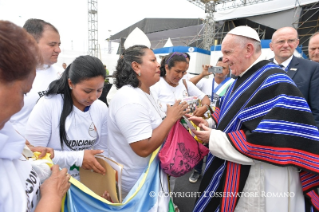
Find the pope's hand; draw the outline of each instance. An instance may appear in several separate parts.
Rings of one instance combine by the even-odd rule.
[[[186,114],[185,116],[197,126],[200,127],[203,125],[208,127],[208,122],[204,119],[201,117],[193,116]]]
[[[207,128],[204,124],[200,124],[199,127],[203,130],[199,131],[193,130],[192,131],[197,137],[198,138],[203,142],[205,143],[209,143],[209,140],[212,129],[208,127]]]

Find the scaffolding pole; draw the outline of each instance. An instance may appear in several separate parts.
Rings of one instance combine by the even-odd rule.
[[[212,45],[214,38],[215,22],[214,17],[215,7],[216,3],[213,1],[214,2],[209,2],[205,4],[205,12],[207,13],[205,21],[205,26],[203,38],[203,43],[204,49],[209,50],[210,50],[210,46]]]
[[[99,48],[98,43],[98,1],[96,0],[88,0],[88,54],[95,57],[98,57]]]

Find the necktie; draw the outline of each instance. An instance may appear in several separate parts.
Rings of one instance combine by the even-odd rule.
[[[282,64],[278,65],[282,68],[281,69],[285,70],[285,66],[282,65]]]

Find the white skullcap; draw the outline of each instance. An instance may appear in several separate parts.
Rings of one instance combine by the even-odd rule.
[[[124,43],[124,48],[127,49],[135,45],[144,45],[148,47],[149,48],[151,47],[151,43],[150,41],[144,32],[137,27],[128,35],[128,36],[125,42]]]
[[[237,35],[253,39],[259,42],[260,42],[259,36],[258,35],[256,31],[257,30],[255,30],[248,26],[239,26],[237,27],[236,27],[228,32],[227,34],[230,34]]]

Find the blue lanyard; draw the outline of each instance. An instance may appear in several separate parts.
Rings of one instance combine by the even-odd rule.
[[[213,102],[214,92],[214,86],[215,80],[213,78],[212,87],[211,100],[211,102]]]
[[[232,79],[230,77],[226,77],[216,88],[215,90],[214,87],[215,80],[213,78],[212,86],[212,90],[211,101],[213,101],[214,94],[229,80]]]

